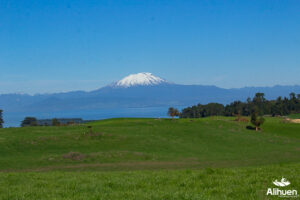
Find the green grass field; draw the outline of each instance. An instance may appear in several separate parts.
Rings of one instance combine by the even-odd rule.
[[[300,119],[300,113],[296,114],[292,114],[288,116],[289,118],[294,119]]]
[[[300,193],[300,124],[288,123],[280,118],[267,118],[261,132],[245,129],[248,123],[235,121],[229,117],[211,117],[199,119],[116,119],[104,120],[84,125],[59,127],[36,127],[0,129],[0,199],[267,199],[265,194],[268,187],[272,187],[272,180],[284,177],[291,181],[291,187],[297,188]],[[90,133],[88,126],[92,126],[92,133]]]

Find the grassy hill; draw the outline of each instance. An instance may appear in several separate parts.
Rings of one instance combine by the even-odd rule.
[[[300,131],[300,124],[283,123],[280,118],[267,118],[261,133],[245,129],[247,123],[235,122],[233,118],[219,117],[212,118],[171,120],[167,119],[110,119],[79,126],[11,128],[0,130],[0,170],[4,171],[25,170],[29,171],[53,169],[65,169],[88,168],[107,169],[113,168],[120,169],[126,168],[130,169],[157,168],[170,168],[180,168],[188,166],[196,167],[227,166],[243,166],[295,162],[300,161],[299,153]],[[91,134],[88,126],[93,126]]]
[[[250,199],[265,198],[265,187],[270,187],[273,179],[279,179],[283,176],[291,179],[293,186],[298,186],[299,192],[300,152],[300,124],[287,123],[280,118],[267,118],[261,132],[246,129],[247,122],[236,122],[233,117],[213,117],[198,119],[113,119],[94,122],[84,125],[56,127],[36,127],[0,129],[0,199],[74,199],[75,195],[79,195],[77,199],[124,199]]]

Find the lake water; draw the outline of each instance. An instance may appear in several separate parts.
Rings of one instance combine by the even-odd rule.
[[[105,109],[77,111],[49,112],[21,112],[7,113],[3,112],[4,123],[4,127],[18,127],[23,119],[28,116],[35,117],[38,119],[66,118],[81,118],[85,120],[96,120],[112,118],[128,117],[147,118],[163,118],[168,117],[167,115],[168,107],[149,107],[145,108],[121,108]],[[180,106],[182,107],[176,107],[180,110],[186,106]]]

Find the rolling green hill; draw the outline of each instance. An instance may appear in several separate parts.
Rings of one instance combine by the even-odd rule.
[[[300,124],[288,123],[280,118],[267,118],[260,132],[246,129],[248,122],[236,122],[232,117],[211,117],[198,119],[113,119],[98,121],[83,125],[54,127],[33,127],[0,129],[0,199],[143,199],[185,199],[252,199],[265,198],[265,189],[272,186],[272,180],[285,176],[293,181],[293,186],[297,186],[300,192],[299,174],[300,164]]]
[[[169,168],[184,168],[188,166],[192,167],[245,166],[293,162],[300,161],[299,151],[300,137],[300,124],[283,123],[280,118],[267,118],[261,133],[246,129],[247,122],[235,122],[233,118],[219,117],[198,119],[179,119],[175,120],[163,119],[116,119],[104,120],[80,126],[45,127],[9,128],[0,130],[0,170],[4,171],[25,170],[29,171],[53,169],[67,169],[88,168],[107,169],[114,168],[118,169]],[[92,126],[91,134],[88,126]]]

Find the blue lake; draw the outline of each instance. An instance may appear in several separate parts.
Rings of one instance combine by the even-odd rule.
[[[17,112],[3,113],[4,122],[4,127],[18,127],[23,119],[28,116],[35,117],[38,119],[66,118],[81,118],[85,120],[96,120],[112,118],[128,117],[149,118],[163,118],[168,117],[167,115],[168,107],[148,107],[144,108],[118,108],[108,109],[86,110],[76,111],[42,112]],[[182,106],[180,107],[176,107],[180,110],[186,106]]]

